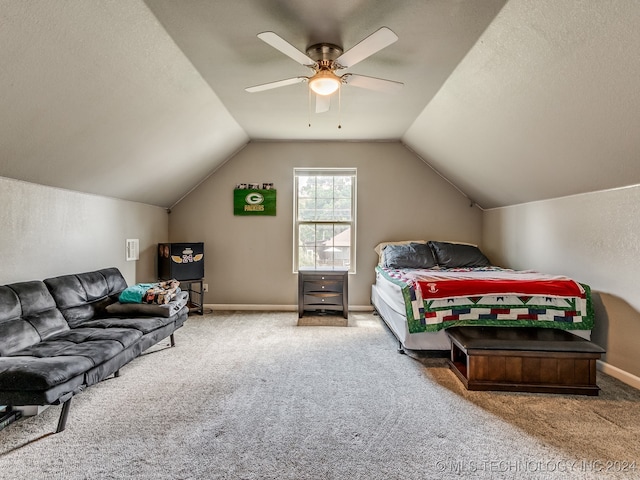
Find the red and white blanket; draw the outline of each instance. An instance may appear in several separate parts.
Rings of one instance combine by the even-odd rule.
[[[421,290],[423,298],[440,298],[496,294],[532,295],[539,296],[579,296],[584,294],[584,288],[572,279],[564,276],[554,276],[531,271],[518,271],[492,268],[488,269],[419,270],[405,271],[405,278],[413,280]]]
[[[407,310],[407,319],[410,332],[434,331],[453,326],[476,325],[532,326],[568,329],[591,329],[593,325],[593,312],[591,304],[589,287],[567,277],[543,274],[531,271],[518,271],[493,267],[469,269],[392,269],[379,266],[377,272],[401,287]]]

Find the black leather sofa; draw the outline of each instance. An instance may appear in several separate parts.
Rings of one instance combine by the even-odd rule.
[[[173,333],[187,320],[188,312],[185,296],[183,303],[159,310],[160,314],[149,315],[145,305],[131,305],[131,311],[116,302],[119,295],[128,285],[118,268],[108,268],[97,271],[0,286],[0,405],[10,406],[63,404],[56,432],[64,430],[73,396],[88,387],[112,375],[119,376],[119,369],[154,344],[167,337],[171,338],[171,346],[175,345]],[[117,306],[116,313],[110,313],[111,307]]]

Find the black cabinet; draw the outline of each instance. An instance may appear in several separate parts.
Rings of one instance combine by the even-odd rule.
[[[304,311],[341,311],[344,318],[348,318],[348,272],[340,270],[331,270],[327,271],[313,270],[300,270],[298,273],[298,303],[299,317],[303,317]]]
[[[204,277],[204,245],[202,241],[195,243],[164,243],[158,244],[158,278],[165,280],[173,279],[182,280],[200,279]]]

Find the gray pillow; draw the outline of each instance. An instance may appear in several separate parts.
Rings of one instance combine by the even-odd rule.
[[[182,291],[177,294],[176,299],[166,304],[126,303],[116,302],[106,307],[107,314],[113,316],[129,316],[138,315],[147,316],[170,317],[179,311],[187,304],[189,297],[188,292]]]
[[[432,251],[426,243],[409,243],[411,244],[391,245],[387,245],[384,249],[384,266],[390,268],[434,268],[436,264]]]
[[[439,266],[445,268],[469,268],[490,266],[491,264],[487,257],[483,254],[477,246],[465,244],[459,244],[444,242],[429,241],[428,244],[431,248],[436,261]]]

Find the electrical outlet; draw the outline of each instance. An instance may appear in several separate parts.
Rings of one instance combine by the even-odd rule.
[[[208,292],[209,290],[208,285],[209,284],[205,283],[203,285],[203,292]]]

